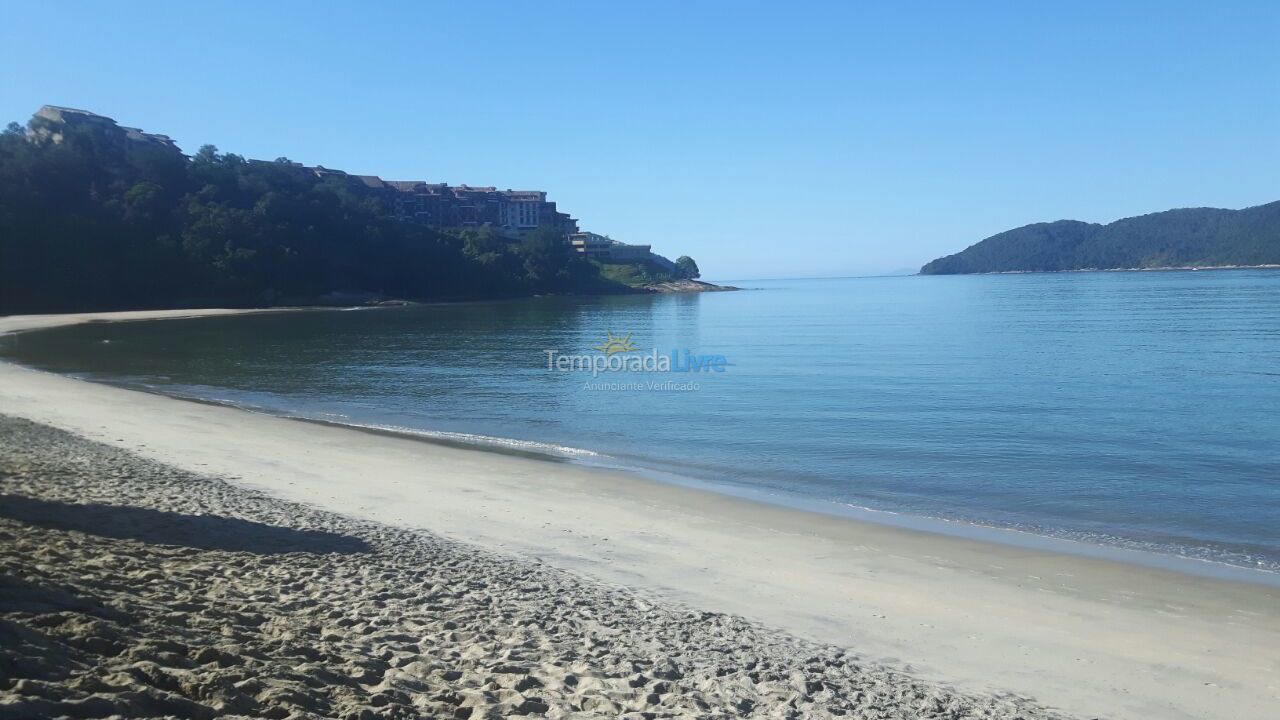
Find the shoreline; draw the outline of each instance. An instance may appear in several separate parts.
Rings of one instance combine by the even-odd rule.
[[[163,388],[104,379],[89,381],[125,390],[293,420],[458,449],[494,453],[533,461],[577,464],[587,468],[625,474],[640,482],[652,482],[707,492],[769,506],[955,538],[999,544],[1022,549],[1079,556],[1209,578],[1280,588],[1280,569],[1231,562],[1227,560],[1176,552],[1173,548],[1145,548],[1137,540],[1106,542],[1035,528],[1030,529],[985,523],[978,519],[923,515],[870,507],[781,491],[766,491],[636,463],[618,462],[613,456],[593,450],[507,437],[337,420],[242,404],[235,401],[167,391]],[[104,322],[134,322],[276,312],[372,310],[396,307],[303,307],[113,312],[60,315],[14,316],[14,329],[6,326],[7,317],[0,317],[0,336],[68,325]]]
[[[421,528],[446,537],[525,557],[697,607],[729,612],[807,637],[843,644],[926,677],[980,692],[1018,692],[1071,712],[1107,717],[1262,717],[1280,698],[1275,681],[1280,665],[1271,649],[1280,644],[1280,591],[1261,586],[934,534],[775,506],[637,478],[629,474],[364,433],[80,381],[0,362],[0,402],[7,411],[189,470],[213,474],[281,498],[397,526]],[[93,315],[0,319],[0,332],[103,319],[146,319],[143,312],[128,317]],[[176,311],[154,317],[188,317],[229,311]]]
[[[729,497],[751,503],[940,536],[1009,546],[1014,548],[1097,559],[1205,578],[1280,588],[1280,570],[1236,564],[1220,560],[1099,542],[967,520],[897,512],[779,491],[771,492],[636,465],[614,464],[612,456],[587,449],[562,447],[510,438],[345,422],[244,406],[228,401],[175,394],[149,388],[143,389],[103,382],[112,386],[191,402],[202,403],[291,420],[457,449],[491,453],[553,464],[572,464],[594,470],[624,474],[639,482],[656,483]]]
[[[1009,275],[1032,274],[1085,273],[1126,272],[1159,272],[1192,271],[1260,270],[1269,270],[1280,269],[1280,264],[1264,264],[1260,265],[1226,265],[1204,266],[1177,266],[1110,268],[1081,268],[1057,270],[1021,270],[987,271],[967,273],[930,273],[916,272],[915,276],[972,275]]]
[[[632,473],[639,479],[692,488],[707,492],[725,495],[771,507],[777,507],[838,518],[857,523],[867,523],[938,536],[1006,546],[1018,549],[1081,557],[1192,576],[1280,589],[1280,571],[1231,563],[1226,561],[1072,538],[1053,534],[960,519],[905,513],[780,492],[772,493],[641,469],[618,468],[620,472]],[[566,458],[566,462],[578,462],[572,458]]]

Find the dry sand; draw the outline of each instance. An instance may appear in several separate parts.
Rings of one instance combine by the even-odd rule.
[[[601,623],[600,613],[634,605],[653,615],[626,615],[609,644],[619,649],[596,672],[615,661],[642,663],[699,652],[705,643],[695,630],[715,630],[722,651],[738,643],[748,650],[722,653],[738,690],[724,690],[711,669],[695,692],[683,686],[671,703],[697,715],[697,696],[723,714],[785,714],[790,706],[769,700],[773,681],[750,678],[750,659],[767,651],[794,682],[838,653],[828,643],[864,657],[830,695],[792,698],[809,706],[799,716],[851,706],[862,717],[964,717],[955,712],[1012,713],[1009,691],[1075,715],[1124,718],[1274,718],[1280,695],[1280,590],[1100,560],[942,536],[773,507],[614,473],[359,432],[133,392],[0,364],[0,411],[46,423],[182,470],[223,478],[236,487],[343,514],[343,518],[267,504],[266,496],[250,494],[265,514],[245,518],[295,526],[294,519],[371,544],[377,553],[327,554],[311,567],[387,567],[392,585],[423,567],[393,569],[414,543],[478,563],[471,570],[485,593],[511,593],[509,575],[484,575],[496,566],[537,573],[544,590],[530,593],[542,603],[565,597]],[[184,512],[185,484],[177,483],[163,496],[143,495],[160,509]],[[252,611],[270,617],[297,612],[267,596]],[[548,712],[570,712],[572,695],[547,694]],[[422,612],[420,592],[398,601],[396,613]],[[96,495],[108,497],[123,480],[98,478]],[[498,662],[493,647],[474,646],[475,662]],[[477,622],[444,609],[435,610],[438,622]],[[497,617],[495,633],[514,632],[510,618]],[[392,552],[377,544],[383,536],[404,539]],[[647,697],[616,701],[622,709],[641,708]],[[0,327],[30,326],[31,320],[0,318]],[[421,579],[447,587],[462,575]],[[878,689],[911,685],[918,689],[887,694]],[[221,578],[218,592],[242,592]],[[544,636],[548,615],[532,615]],[[939,682],[957,687],[964,698],[940,689]],[[919,693],[938,707],[911,704]],[[1046,711],[1025,709],[1021,717],[1041,717]],[[474,638],[454,646],[464,655]],[[360,705],[360,696],[333,702]],[[485,701],[510,711],[496,696]],[[410,638],[420,628],[394,631]],[[343,583],[337,596],[356,592]]]

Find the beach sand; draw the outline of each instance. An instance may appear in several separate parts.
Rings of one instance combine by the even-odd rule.
[[[462,701],[484,713],[642,712],[806,717],[840,712],[857,717],[1052,717],[1046,706],[1081,718],[1274,718],[1280,694],[1280,590],[1097,559],[951,537],[782,508],[596,469],[452,447],[166,398],[0,364],[0,412],[69,431],[80,439],[25,425],[34,439],[9,450],[26,472],[5,467],[4,494],[29,498],[0,513],[23,552],[6,553],[6,574],[21,580],[0,597],[21,599],[27,590],[127,615],[110,621],[133,629],[107,649],[150,643],[171,622],[193,628],[183,650],[153,650],[172,661],[137,660],[203,674],[184,665],[207,647],[236,646],[226,671],[262,655],[250,677],[302,664],[295,650],[318,653],[313,679],[280,676],[277,688],[300,684],[325,697],[282,700],[288,712],[322,701],[321,716],[391,707],[384,690],[423,714],[452,714],[422,703]],[[191,519],[164,516],[156,533],[124,538],[30,518],[85,517],[73,504],[86,502],[250,521],[266,547],[193,547],[164,536]],[[44,614],[14,609],[4,602],[5,629],[40,647],[56,635],[34,621]],[[107,661],[46,647],[58,667],[125,669],[128,650]],[[147,582],[125,582],[99,554],[154,571]],[[24,688],[72,688],[67,680],[4,689],[2,706],[39,697]],[[289,636],[289,648],[239,625],[240,612]],[[280,528],[320,531],[319,549],[269,550],[305,542]],[[274,702],[255,686],[244,709],[258,715]],[[157,686],[182,700],[203,701],[179,683]],[[527,673],[495,671],[514,650]],[[38,320],[0,318],[0,330],[34,327]],[[385,663],[382,679],[356,671],[359,662]],[[412,656],[424,658],[411,677],[394,672]],[[677,665],[680,677],[658,677],[652,668]],[[83,458],[79,472],[55,469],[67,459]],[[219,599],[229,594],[252,608],[241,611]],[[316,624],[330,632],[316,637],[299,629]],[[43,545],[61,560],[36,560]],[[347,626],[326,616],[347,609]],[[409,684],[387,686],[387,673]],[[659,682],[667,692],[641,692]]]
[[[907,718],[1053,718],[1018,698],[966,696],[860,661],[838,647],[805,642],[731,616],[649,601],[637,594],[546,566],[407,530],[328,513],[184,471],[29,421],[0,416],[0,638],[0,718],[170,716],[200,718],[229,714],[271,717],[409,718],[601,715]]]

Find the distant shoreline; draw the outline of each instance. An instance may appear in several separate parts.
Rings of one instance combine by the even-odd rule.
[[[362,301],[354,297],[343,301],[325,302],[318,297],[315,302],[290,303],[278,306],[259,306],[224,308],[148,308],[124,310],[81,310],[64,312],[0,314],[0,323],[9,318],[19,318],[24,327],[14,327],[7,330],[0,326],[0,335],[26,328],[25,324],[47,318],[51,324],[30,328],[35,329],[87,322],[171,319],[217,315],[304,311],[311,310],[377,309],[416,306],[472,304],[517,301],[548,297],[586,298],[643,295],[741,291],[740,287],[719,284],[698,280],[685,279],[668,281],[630,288],[616,293],[576,293],[521,295],[498,297],[422,299],[392,298]],[[95,316],[88,320],[77,320],[82,316]]]
[[[1280,201],[1235,210],[1209,207],[1179,208],[1123,218],[1104,224],[1065,219],[1025,225],[989,236],[960,251],[930,261],[920,268],[922,274],[978,274],[1016,272],[996,268],[1059,267],[1066,271],[1117,270],[1239,269],[1274,266],[1280,261]]]
[[[1011,270],[958,273],[931,273],[917,272],[917,276],[996,275],[1043,274],[1106,272],[1153,272],[1186,271],[1241,270],[1265,270],[1280,269],[1280,264],[1262,264],[1260,265],[1233,265],[1187,266],[1137,267],[1117,268],[1086,268],[1055,270]]]

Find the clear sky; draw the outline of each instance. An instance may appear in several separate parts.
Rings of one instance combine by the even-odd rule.
[[[671,255],[692,254],[710,279],[871,274],[909,268],[1011,227],[1064,217],[1099,222],[1180,206],[1244,207],[1280,199],[1280,3],[796,2],[482,2],[39,3],[2,1],[0,14],[0,119],[24,121],[43,103],[80,107],[174,138],[189,153],[206,143],[254,158],[280,157],[382,177],[546,190],[587,229]]]

